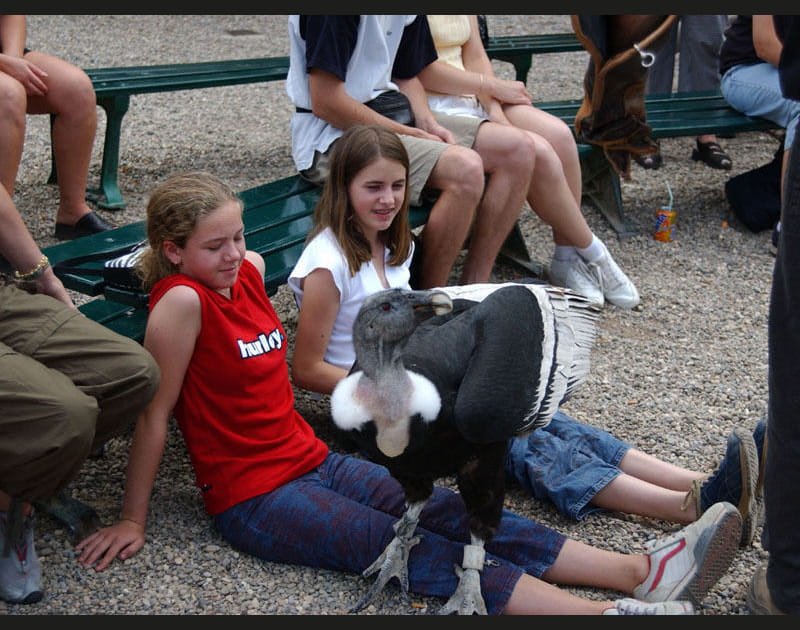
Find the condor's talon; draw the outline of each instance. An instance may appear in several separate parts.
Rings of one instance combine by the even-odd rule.
[[[403,597],[406,601],[410,600],[408,593],[409,586],[408,567],[408,560],[411,549],[420,542],[422,536],[414,536],[420,513],[425,502],[421,502],[410,505],[400,520],[393,526],[396,536],[386,547],[379,557],[368,567],[362,573],[362,577],[367,577],[379,571],[378,577],[366,593],[349,612],[353,613],[358,612],[369,604],[381,592],[392,577],[396,577],[400,583]]]

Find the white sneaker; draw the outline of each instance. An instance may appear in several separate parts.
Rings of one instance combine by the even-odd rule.
[[[631,309],[637,306],[641,300],[636,288],[627,276],[619,267],[603,243],[604,252],[600,258],[587,265],[590,267],[594,267],[599,278],[602,292],[605,298],[613,304],[622,308]]]
[[[572,259],[567,261],[552,259],[549,268],[549,280],[552,285],[569,288],[584,296],[599,307],[604,307],[604,298],[597,270],[594,266],[586,264],[579,255]]]
[[[709,507],[701,518],[672,535],[649,542],[644,547],[650,562],[650,572],[645,581],[633,590],[634,598],[650,602],[658,602],[689,599],[698,605],[728,568],[738,548],[741,535],[742,519],[736,507],[727,502],[718,502]]]
[[[653,603],[640,601],[632,598],[624,598],[614,601],[615,606],[604,610],[602,615],[694,615],[694,608],[691,602],[687,601],[677,601],[657,602]]]
[[[32,604],[41,600],[43,596],[41,585],[41,569],[39,560],[35,552],[33,533],[35,520],[33,514],[22,517],[21,510],[14,515],[6,512],[0,512],[0,599],[12,603]]]

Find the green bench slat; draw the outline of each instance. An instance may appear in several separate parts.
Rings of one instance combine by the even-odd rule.
[[[79,306],[79,310],[89,318],[124,336],[131,338],[140,343],[143,342],[147,316],[147,310],[143,308],[132,308],[123,304],[113,302],[100,298],[96,298]]]
[[[112,96],[174,91],[250,83],[284,80],[288,72],[290,58],[286,57],[229,60],[193,63],[87,69],[86,72],[92,80],[98,99]]]
[[[563,33],[551,33],[503,36],[489,36],[486,48],[490,57],[494,55],[513,53],[540,54],[583,51],[584,49],[574,32],[567,32]]]

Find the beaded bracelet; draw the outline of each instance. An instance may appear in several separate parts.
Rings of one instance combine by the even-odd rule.
[[[27,283],[33,281],[43,274],[50,264],[50,262],[47,256],[43,254],[41,259],[33,269],[26,273],[22,274],[18,271],[15,271],[14,277],[16,282],[21,283]]]

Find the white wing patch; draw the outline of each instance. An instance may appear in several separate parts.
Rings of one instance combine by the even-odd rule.
[[[354,394],[362,372],[355,372],[338,382],[331,395],[331,412],[334,423],[341,429],[345,430],[358,429],[372,419],[365,406],[359,403]]]
[[[437,417],[441,408],[441,397],[432,382],[423,376],[410,370],[407,372],[411,380],[412,386],[412,394],[409,407],[411,415],[419,413],[423,421],[428,422],[434,421]]]

